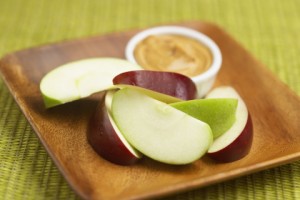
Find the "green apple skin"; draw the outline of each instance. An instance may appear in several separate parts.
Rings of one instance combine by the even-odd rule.
[[[61,101],[54,98],[48,96],[44,94],[42,96],[44,104],[46,108],[50,108],[58,105],[66,103],[65,101]],[[80,97],[76,98],[73,99],[79,99]],[[72,101],[74,100],[69,100]]]
[[[56,68],[47,73],[42,79],[40,83],[40,90],[42,94],[45,106],[48,108],[69,102],[84,98],[94,93],[99,92],[106,90],[113,85],[112,79],[117,75],[124,72],[134,70],[142,70],[142,68],[135,64],[131,63],[126,60],[115,58],[88,58],[90,59],[85,59],[67,63]]]
[[[235,115],[238,102],[238,100],[233,98],[220,98],[216,99],[201,99],[179,102],[170,104],[171,106],[196,118],[206,123],[210,126],[215,139],[227,131],[234,123],[236,119]]]
[[[165,103],[152,98],[138,91],[131,88],[124,88],[114,94],[112,102],[112,114],[114,121],[125,138],[131,145],[143,154],[157,161],[169,164],[180,165],[191,163],[202,157],[207,151],[213,141],[213,136],[209,125],[196,119],[185,113],[180,111]]]

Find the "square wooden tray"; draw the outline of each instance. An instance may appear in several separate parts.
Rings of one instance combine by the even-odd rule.
[[[80,59],[94,57],[117,57],[124,58],[124,50],[127,42],[138,30],[80,39],[42,46],[16,52],[5,56],[0,62],[0,72],[8,88],[48,152],[66,179],[72,187],[83,199],[125,199],[152,198],[193,189],[230,179],[286,163],[294,161],[300,158],[300,104],[299,97],[289,90],[289,88],[276,79],[265,67],[253,57],[223,30],[213,24],[201,22],[187,22],[178,24],[203,32],[212,38],[219,46],[223,55],[223,64],[215,85],[231,85],[237,90],[245,101],[252,116],[254,127],[254,139],[252,148],[248,156],[238,161],[224,164],[216,163],[206,157],[192,164],[185,166],[176,166],[166,165],[147,159],[143,159],[138,164],[131,166],[119,166],[106,161],[96,154],[87,142],[86,135],[88,120],[102,94],[97,94],[85,99],[47,110],[44,107],[39,88],[39,83],[42,77],[50,70],[64,63]]]

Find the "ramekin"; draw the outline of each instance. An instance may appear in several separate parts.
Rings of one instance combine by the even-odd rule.
[[[193,29],[188,28],[179,26],[160,26],[148,29],[147,29],[138,33],[131,38],[127,44],[125,51],[125,55],[127,60],[134,63],[138,64],[134,56],[134,50],[137,44],[147,37],[151,35],[170,34],[180,35],[192,38],[198,41],[207,47],[211,51],[212,57],[212,63],[209,69],[202,73],[198,75],[191,78],[196,85],[198,94],[198,98],[201,98],[207,94],[212,87],[215,81],[217,75],[221,67],[222,61],[222,55],[220,50],[216,43],[212,39],[206,35],[200,32]]]

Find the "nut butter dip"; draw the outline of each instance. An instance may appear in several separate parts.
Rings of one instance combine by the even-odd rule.
[[[153,35],[149,36],[140,42],[136,47],[134,51],[134,55],[138,64],[142,66],[145,69],[151,70],[166,71],[175,72],[183,74],[187,76],[192,77],[196,76],[204,72],[211,66],[212,62],[212,55],[209,49],[204,45],[200,42],[194,39],[185,36],[177,35],[166,34],[164,35]]]

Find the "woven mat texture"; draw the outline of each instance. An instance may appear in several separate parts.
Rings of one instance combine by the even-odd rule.
[[[140,28],[158,24],[194,20],[202,20],[216,23],[228,32],[278,77],[300,96],[300,11],[300,0],[176,0],[37,0],[0,0],[0,56],[10,52],[22,49],[64,40],[127,30],[133,28]],[[16,104],[4,83],[0,78],[0,199],[79,199],[68,185],[50,158]],[[292,163],[211,186],[171,196],[163,199],[287,199],[300,199],[300,161]]]

